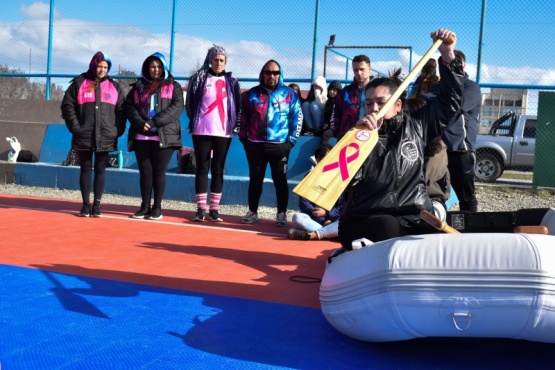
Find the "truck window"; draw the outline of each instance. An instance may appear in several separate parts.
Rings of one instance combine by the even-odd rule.
[[[514,116],[511,114],[507,114],[496,121],[493,126],[491,134],[498,136],[512,136],[514,128]]]
[[[536,126],[537,120],[533,119],[527,119],[525,123],[523,135],[524,138],[535,138],[536,134]]]

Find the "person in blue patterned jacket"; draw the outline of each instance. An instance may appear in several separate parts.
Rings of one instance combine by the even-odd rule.
[[[248,200],[249,210],[241,220],[242,223],[253,223],[258,221],[257,213],[266,169],[269,162],[276,193],[277,205],[276,226],[287,226],[286,212],[289,196],[289,189],[287,181],[287,169],[290,150],[294,146],[301,131],[303,118],[299,99],[295,91],[283,84],[283,71],[279,63],[274,60],[270,60],[264,64],[259,76],[260,84],[252,88],[243,95],[240,123],[239,137],[244,146],[249,167],[249,175]]]

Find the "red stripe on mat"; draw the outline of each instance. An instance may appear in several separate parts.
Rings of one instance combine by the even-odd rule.
[[[1,233],[0,263],[142,284],[311,307],[319,307],[318,291],[319,284],[294,282],[289,279],[296,275],[318,278],[322,277],[327,256],[340,245],[327,241],[290,241],[285,238],[286,228],[275,227],[272,221],[264,220],[252,225],[238,224],[239,216],[221,216],[227,221],[220,223],[192,223],[193,212],[166,210],[162,221],[136,220],[128,218],[137,207],[102,205],[103,218],[81,218],[76,216],[81,204],[75,201],[16,196],[0,194],[0,217]]]

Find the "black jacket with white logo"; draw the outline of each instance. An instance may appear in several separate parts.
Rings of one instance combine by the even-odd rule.
[[[424,149],[428,141],[440,135],[443,129],[460,109],[462,101],[464,74],[460,57],[449,64],[443,63],[440,58],[439,66],[440,74],[440,92],[436,99],[415,110],[405,111],[390,119],[385,121],[379,131],[380,139],[347,189],[347,195],[341,219],[342,223],[351,218],[367,217],[371,215],[387,214],[398,217],[409,223],[418,222],[420,210],[432,211],[432,205],[427,193],[424,177]]]

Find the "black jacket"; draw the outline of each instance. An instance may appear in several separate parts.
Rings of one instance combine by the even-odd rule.
[[[103,78],[93,91],[88,91],[89,86],[93,83],[93,79],[85,73],[74,79],[66,91],[61,106],[62,116],[69,130],[72,134],[72,148],[79,150],[89,150],[101,152],[108,152],[117,150],[117,139],[125,132],[126,120],[123,107],[124,103],[124,96],[121,87],[108,76]]]
[[[459,57],[450,64],[446,64],[440,61],[439,68],[441,77],[439,94],[436,99],[416,110],[410,112],[406,110],[389,120],[385,121],[380,130],[380,139],[347,189],[347,197],[340,222],[344,222],[351,218],[366,217],[372,215],[387,214],[399,217],[406,223],[418,222],[420,210],[432,210],[431,202],[426,190],[424,175],[424,149],[428,141],[440,135],[443,128],[459,110],[462,102],[464,71]]]
[[[181,86],[178,82],[174,81],[173,77],[169,76],[161,87],[157,92],[156,114],[151,120],[141,114],[144,110],[143,104],[148,104],[148,97],[144,89],[147,80],[140,78],[136,83],[132,84],[132,88],[127,96],[125,104],[125,109],[130,125],[128,136],[128,151],[133,151],[136,133],[144,134],[143,131],[144,123],[149,122],[150,126],[158,128],[158,134],[160,138],[160,148],[181,148],[182,143],[180,119],[184,106],[183,92]]]
[[[476,139],[479,131],[479,123],[478,121],[481,108],[481,103],[482,97],[479,85],[475,82],[469,79],[467,74],[465,74],[462,113],[457,116],[454,122],[447,127],[443,133],[442,139],[446,143],[448,152],[453,152],[460,151],[464,152],[469,151],[474,152]]]

